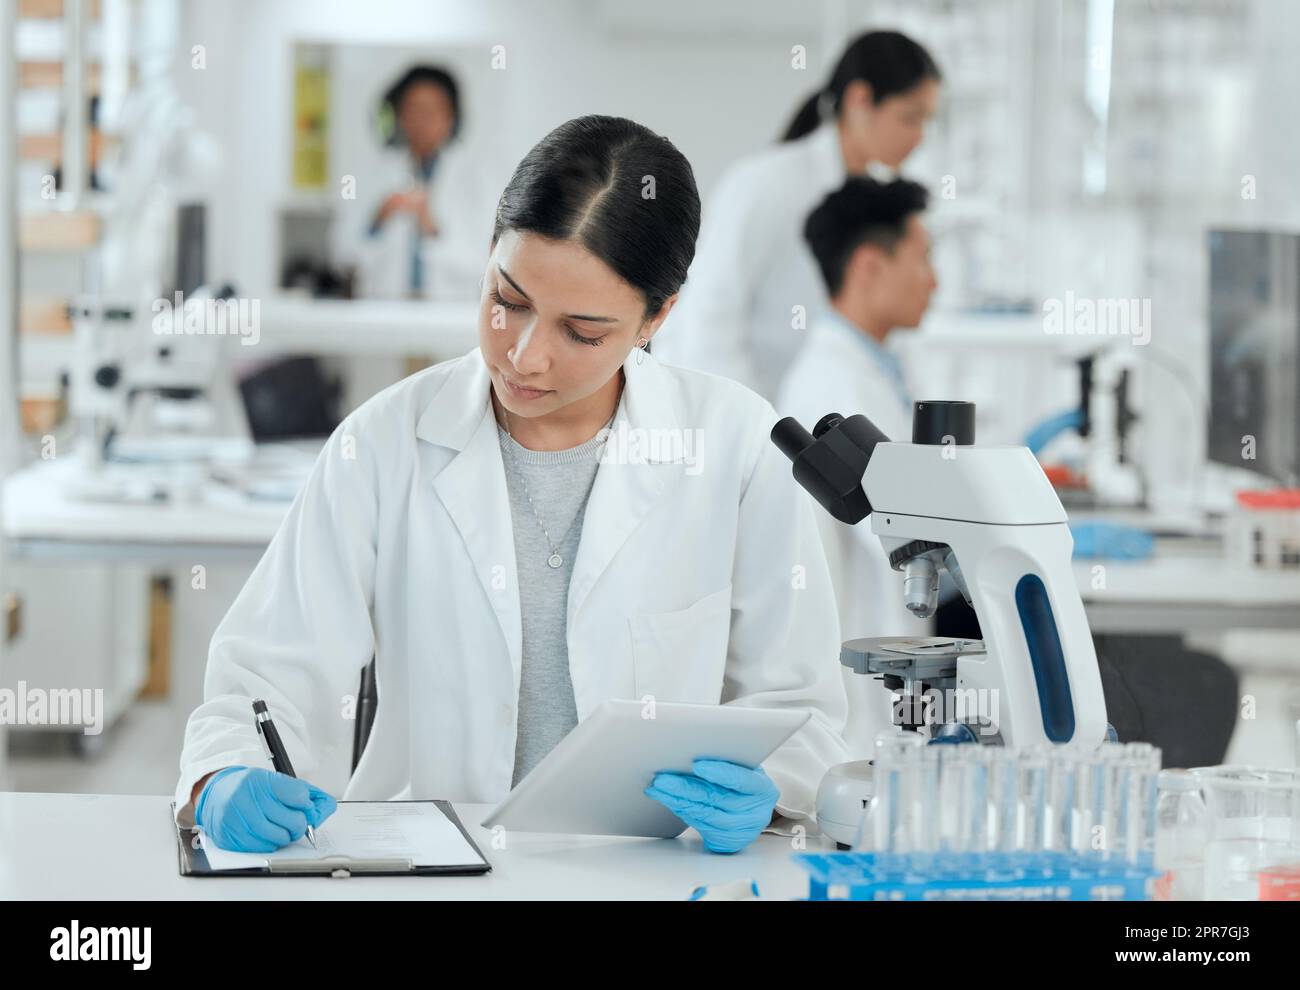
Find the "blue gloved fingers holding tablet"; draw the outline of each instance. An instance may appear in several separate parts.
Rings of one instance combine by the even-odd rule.
[[[715,853],[736,853],[753,841],[771,821],[779,792],[775,784],[761,768],[753,769],[725,761],[698,758],[693,763],[694,774],[659,772],[644,793],[659,802],[700,833],[706,848]]]

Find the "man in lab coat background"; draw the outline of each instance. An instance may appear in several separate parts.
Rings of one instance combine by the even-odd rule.
[[[928,202],[925,187],[903,179],[883,183],[867,177],[852,177],[823,200],[806,219],[803,235],[827,288],[829,301],[812,319],[807,339],[782,382],[776,407],[781,414],[794,416],[809,429],[826,413],[862,414],[893,440],[911,440],[912,396],[904,364],[888,345],[892,335],[918,327],[937,284],[929,256],[930,240],[920,217]],[[893,570],[867,519],[853,527],[837,521],[818,506],[817,516],[830,565],[841,621],[841,638],[932,635],[929,621],[917,619],[903,606],[901,574]],[[845,738],[856,757],[869,758],[875,734],[890,725],[890,696],[880,681],[842,669],[850,706]]]

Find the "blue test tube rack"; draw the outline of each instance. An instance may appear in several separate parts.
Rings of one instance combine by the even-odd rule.
[[[877,737],[875,776],[877,791],[865,813],[854,851],[802,853],[793,858],[808,875],[810,900],[915,901],[954,900],[1151,900],[1159,873],[1154,865],[1156,779],[1161,751],[1147,743],[1104,743],[1097,747],[1037,746],[1024,750],[924,745],[888,732]]]
[[[885,856],[871,852],[803,853],[792,857],[809,875],[809,901],[965,901],[1014,900],[1061,901],[1151,900],[1158,873],[1149,854],[1131,862],[1072,852],[1025,852],[965,854],[955,857],[950,854],[931,853]]]

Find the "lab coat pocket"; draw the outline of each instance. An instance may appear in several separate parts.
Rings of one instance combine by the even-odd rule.
[[[637,697],[666,701],[714,704],[720,701],[729,643],[732,588],[731,584],[703,597],[683,610],[635,615],[629,617]]]

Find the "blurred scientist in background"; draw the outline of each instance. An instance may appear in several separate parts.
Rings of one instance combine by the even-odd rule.
[[[347,242],[341,247],[342,260],[357,265],[358,295],[369,298],[475,298],[485,249],[482,233],[490,219],[490,207],[480,193],[472,166],[455,140],[463,125],[459,89],[454,77],[444,69],[419,64],[406,71],[384,94],[378,112],[378,128],[389,150],[385,162],[375,175],[358,177],[358,190],[372,192],[359,223],[349,222],[341,233]]]
[[[826,413],[863,414],[892,440],[910,440],[912,392],[902,363],[885,345],[890,334],[919,326],[937,284],[929,256],[930,241],[920,218],[928,200],[925,188],[901,178],[884,184],[867,177],[853,177],[824,200],[807,219],[803,234],[829,294],[829,304],[814,316],[806,342],[783,381],[776,405],[781,415],[793,415],[809,429]],[[849,526],[820,511],[817,516],[831,569],[841,624],[841,638],[931,635],[930,622],[917,619],[903,606],[901,575],[892,570],[879,540],[867,523]],[[875,733],[889,726],[889,694],[877,680],[842,669],[851,712],[844,737],[857,757],[869,758]]]
[[[921,45],[900,33],[881,31],[862,34],[846,48],[826,86],[807,100],[790,125],[781,144],[738,162],[722,178],[706,205],[699,249],[680,303],[665,324],[655,345],[661,359],[731,377],[773,400],[780,380],[803,340],[805,320],[825,303],[825,292],[799,232],[810,210],[829,192],[840,187],[848,175],[897,170],[919,144],[938,100],[940,73],[935,61]]]

